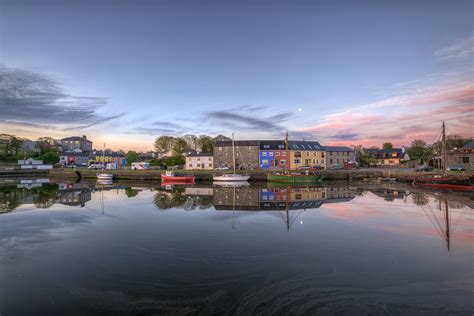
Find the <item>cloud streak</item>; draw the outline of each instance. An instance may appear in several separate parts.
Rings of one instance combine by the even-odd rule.
[[[0,119],[0,123],[11,124],[16,124],[20,126],[38,128],[44,128],[44,126],[50,126],[58,129],[62,126],[68,126],[62,130],[85,129],[117,118],[123,116],[123,114],[118,114],[110,116],[104,116],[97,114],[97,110],[107,104],[107,99],[102,97],[95,97],[75,96],[68,94],[60,84],[53,78],[44,74],[20,69],[15,69],[4,67],[0,67]]]
[[[474,34],[469,37],[457,41],[451,45],[440,49],[435,52],[434,55],[437,59],[443,61],[462,58],[469,57],[474,55]]]

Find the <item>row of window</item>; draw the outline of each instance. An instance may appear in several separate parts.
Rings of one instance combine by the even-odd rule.
[[[269,157],[278,156],[286,156],[286,152],[281,152],[281,153],[277,151],[278,152],[271,152],[273,151],[267,152],[263,151],[262,153],[261,151],[261,156],[264,157],[266,157],[268,155]]]

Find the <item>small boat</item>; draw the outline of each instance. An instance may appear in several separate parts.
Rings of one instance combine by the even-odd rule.
[[[104,172],[105,162],[105,146],[106,144],[104,142],[103,150],[103,154],[101,172],[97,174],[96,175],[97,179],[103,181],[109,181],[113,179],[113,174],[107,173]]]
[[[314,174],[315,175],[298,174],[300,173],[294,174],[296,173],[284,174],[270,174],[270,172],[267,176],[267,180],[271,182],[297,183],[313,183],[322,180],[322,176]]]
[[[161,179],[163,182],[176,183],[194,183],[195,179],[195,177],[193,176],[178,176],[173,173],[174,172],[167,171],[166,173],[161,175]]]
[[[250,176],[241,175],[237,174],[224,174],[220,176],[214,176],[213,179],[215,181],[223,181],[227,182],[229,181],[236,182],[240,182],[249,180]]]

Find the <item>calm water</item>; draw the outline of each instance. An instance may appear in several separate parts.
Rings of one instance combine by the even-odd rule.
[[[344,183],[298,188],[255,186],[233,188],[198,185],[186,187],[171,187],[118,184],[113,185],[32,183],[4,184],[0,188],[0,315],[81,315],[224,314],[399,315],[472,315],[474,290],[473,251],[474,196],[469,194],[452,194],[424,191],[395,184]]]

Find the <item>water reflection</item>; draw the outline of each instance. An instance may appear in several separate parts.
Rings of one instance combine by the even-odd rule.
[[[473,196],[465,193],[455,194],[438,191],[425,191],[394,183],[380,184],[348,182],[296,187],[260,185],[241,187],[204,185],[176,186],[147,185],[142,183],[37,183],[0,184],[0,297],[0,314],[41,314],[45,315],[76,314],[100,315],[135,314],[372,314],[464,314],[471,309],[472,288]]]

